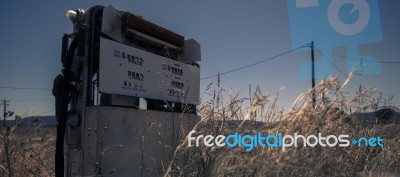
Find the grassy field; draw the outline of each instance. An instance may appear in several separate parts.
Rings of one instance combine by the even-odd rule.
[[[354,95],[345,92],[344,88],[352,77],[352,75],[342,84],[338,78],[328,78],[317,85],[314,90],[309,90],[301,94],[295,102],[290,110],[284,113],[276,104],[280,91],[275,95],[263,94],[258,87],[251,99],[251,105],[243,112],[243,101],[247,100],[229,92],[228,96],[224,95],[225,91],[216,83],[216,89],[209,85],[211,99],[203,103],[201,107],[201,114],[203,121],[196,126],[196,135],[228,135],[235,132],[242,134],[255,134],[260,132],[264,135],[281,133],[293,135],[295,133],[306,135],[322,133],[324,135],[333,135],[346,134],[352,137],[368,137],[379,136],[384,138],[384,147],[362,147],[350,146],[345,148],[341,147],[290,147],[284,153],[280,148],[258,147],[249,152],[245,152],[245,147],[207,147],[200,143],[200,147],[188,147],[187,138],[178,146],[173,159],[167,171],[165,176],[400,176],[400,125],[392,123],[382,123],[378,121],[367,122],[363,121],[362,113],[366,111],[374,111],[381,108],[389,108],[394,111],[398,111],[398,108],[390,106],[390,98],[384,98],[382,94],[371,88],[357,91]],[[374,116],[372,120],[391,120],[388,116],[369,114]],[[316,102],[313,106],[312,99],[313,91],[316,96]],[[230,98],[224,102],[223,98]]]
[[[42,176],[40,177],[54,176],[54,163],[55,141],[56,127],[41,127],[33,128],[15,127],[8,129],[1,128],[0,145],[1,143],[0,156],[1,159],[0,164],[0,176],[27,177]]]
[[[274,95],[262,93],[258,86],[250,99],[231,92],[226,93],[220,86],[218,81],[209,85],[207,91],[210,99],[202,102],[199,108],[202,121],[195,126],[196,134],[211,135],[226,135],[236,132],[243,134],[254,134],[259,132],[263,134],[276,134],[280,132],[284,134],[292,134],[296,133],[304,135],[318,134],[331,135],[347,134],[351,137],[367,136],[365,137],[380,136],[384,138],[384,147],[338,147],[326,148],[318,146],[314,147],[290,147],[284,152],[278,148],[268,148],[256,147],[250,152],[245,152],[245,148],[214,147],[206,147],[202,144],[198,147],[188,147],[187,139],[183,139],[181,143],[177,148],[171,162],[165,170],[165,176],[400,176],[400,140],[399,136],[400,128],[399,124],[391,123],[387,115],[370,114],[369,121],[364,121],[361,113],[368,111],[375,111],[381,108],[389,108],[398,113],[398,107],[390,106],[390,98],[385,98],[374,89],[359,90],[353,95],[344,92],[344,88],[352,77],[351,75],[342,85],[338,78],[330,78],[323,81],[316,86],[314,90],[308,90],[300,95],[290,110],[284,112],[277,104],[281,89]],[[27,128],[1,129],[0,150],[0,176],[54,176],[55,128]],[[311,103],[313,92],[316,96],[316,104]],[[245,101],[252,103],[247,108],[243,107]],[[382,119],[386,122],[377,121]]]

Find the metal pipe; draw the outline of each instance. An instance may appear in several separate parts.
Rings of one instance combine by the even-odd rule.
[[[183,49],[175,45],[171,44],[167,42],[153,37],[148,35],[132,29],[128,28],[127,32],[128,32],[134,35],[134,36],[138,36],[145,39],[158,44],[164,46],[165,46],[172,49],[178,50],[182,50]]]
[[[69,95],[70,87],[70,81],[71,77],[70,70],[71,65],[73,56],[77,47],[77,40],[73,40],[71,44],[67,53],[67,57],[65,62],[64,77],[62,86],[63,90],[62,89],[61,104],[62,102],[60,116],[58,120],[57,121],[57,137],[56,141],[55,164],[55,176],[58,177],[64,177],[64,142],[66,125],[66,121],[68,113],[68,107],[70,99]]]

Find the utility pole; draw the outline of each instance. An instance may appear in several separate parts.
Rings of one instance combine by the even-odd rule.
[[[314,41],[311,41],[311,46],[310,44],[311,49],[311,53],[312,69],[312,89],[314,89],[315,85],[315,68],[314,53]],[[312,94],[313,108],[315,108],[316,99],[315,96],[315,92],[316,91],[312,90]]]
[[[6,127],[6,120],[7,114],[6,110],[7,106],[8,106],[10,105],[6,103],[11,101],[9,101],[4,99],[0,101],[2,101],[2,103],[3,107],[4,105],[3,119],[3,126]]]

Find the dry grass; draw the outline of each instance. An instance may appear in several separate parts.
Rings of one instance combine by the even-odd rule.
[[[1,160],[0,165],[0,176],[13,176],[34,177],[38,176],[43,177],[47,177],[54,176],[54,161],[56,127],[47,127],[27,128],[13,127],[8,129],[1,128],[0,145],[1,143],[0,156]]]
[[[165,176],[400,176],[400,139],[398,135],[400,126],[395,124],[372,124],[362,125],[353,121],[357,114],[369,110],[375,110],[390,105],[390,99],[383,98],[382,94],[373,89],[358,90],[354,96],[345,92],[344,88],[353,76],[351,75],[342,85],[338,78],[330,78],[323,81],[316,86],[314,90],[309,90],[300,95],[289,111],[285,113],[278,107],[277,102],[281,89],[274,95],[262,93],[259,87],[246,98],[237,93],[228,92],[228,97],[224,97],[225,91],[220,87],[219,80],[209,85],[207,91],[211,99],[202,103],[199,110],[203,120],[195,127],[197,134],[226,135],[236,132],[243,134],[248,133],[276,134],[280,131],[284,134],[292,134],[296,133],[306,135],[321,133],[325,135],[332,134],[347,134],[351,137],[369,136],[380,136],[384,138],[385,147],[377,148],[371,148],[350,146],[346,148],[296,147],[289,148],[284,152],[278,148],[267,148],[257,147],[247,154],[244,148],[214,147],[209,148],[204,146],[188,148],[186,139],[178,146]],[[54,176],[55,128],[14,128],[9,130],[1,129],[0,150],[0,176]],[[314,92],[316,96],[316,105],[313,106],[311,96]],[[243,106],[246,101],[250,102],[249,107],[243,110]]]
[[[276,134],[280,132],[293,135],[295,133],[306,135],[322,133],[324,135],[335,134],[333,135],[348,134],[350,138],[364,136],[368,137],[375,136],[380,136],[384,138],[384,147],[360,147],[352,146],[344,148],[338,147],[329,148],[315,147],[292,147],[283,152],[280,148],[257,147],[247,154],[244,147],[239,148],[221,147],[206,147],[200,143],[200,147],[187,147],[187,138],[179,145],[165,176],[400,176],[400,139],[398,135],[400,126],[393,124],[378,125],[374,124],[360,125],[352,121],[356,118],[358,113],[368,110],[375,110],[382,106],[389,106],[390,99],[383,98],[382,94],[373,89],[358,90],[353,96],[343,90],[353,76],[351,74],[342,85],[338,78],[330,78],[322,81],[313,89],[301,94],[287,113],[279,109],[276,103],[281,90],[274,96],[263,94],[258,87],[250,98],[239,98],[238,94],[229,93],[228,101],[223,100],[224,91],[219,84],[219,80],[214,84],[209,84],[208,91],[215,85],[217,90],[210,92],[211,99],[201,105],[201,115],[203,120],[196,126],[196,135],[226,135],[236,132],[243,134],[247,133],[254,134],[260,132],[264,135],[269,134]],[[251,104],[246,110],[241,109],[245,100],[250,100]],[[316,103],[313,107],[311,94],[314,92],[316,96]]]

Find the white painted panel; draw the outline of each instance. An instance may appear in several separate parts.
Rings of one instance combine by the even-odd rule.
[[[197,67],[166,58],[152,53],[104,38],[100,39],[99,77],[100,91],[104,93],[124,95],[133,96],[185,103],[198,104],[199,100],[200,74],[200,69]]]

